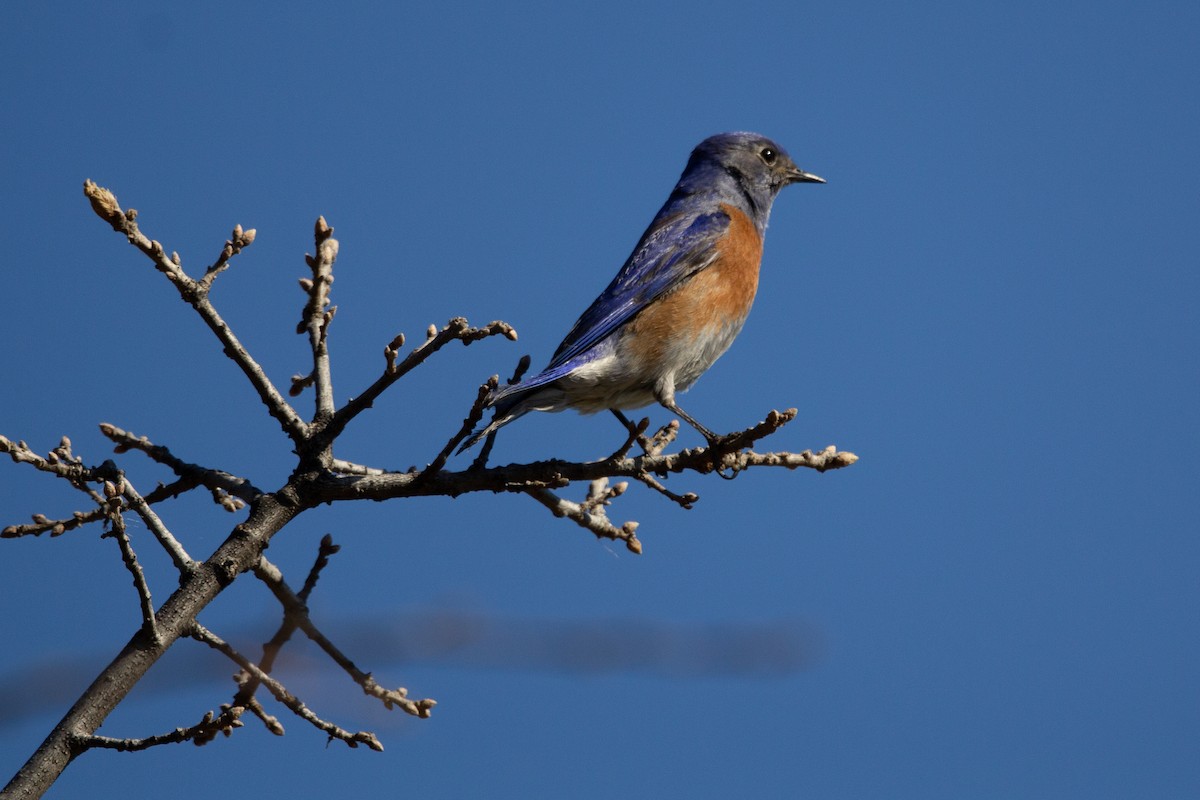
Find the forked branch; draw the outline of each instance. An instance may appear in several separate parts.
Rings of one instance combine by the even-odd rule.
[[[174,481],[141,495],[111,460],[90,467],[72,452],[68,438],[43,457],[22,442],[0,437],[0,453],[67,482],[88,497],[88,508],[63,518],[35,515],[32,523],[3,528],[2,537],[61,533],[107,520],[138,594],[140,624],[132,639],[83,694],[8,786],[16,796],[35,796],[45,791],[72,759],[89,748],[132,750],[185,741],[201,743],[238,728],[247,709],[279,734],[283,726],[262,707],[255,691],[263,686],[288,709],[335,740],[382,750],[374,734],[347,730],[316,715],[270,674],[277,652],[299,629],[372,697],[415,716],[428,717],[435,701],[410,699],[404,688],[386,689],[354,664],[311,620],[306,601],[335,547],[326,539],[302,589],[295,593],[263,553],[274,535],[302,512],[334,501],[383,500],[436,495],[453,497],[471,492],[523,494],[602,539],[619,540],[633,553],[643,552],[636,521],[612,522],[607,509],[636,481],[686,509],[696,504],[696,493],[669,491],[664,480],[673,473],[717,474],[727,478],[762,467],[805,468],[822,472],[851,465],[858,457],[831,446],[817,452],[756,452],[751,448],[795,418],[795,409],[771,413],[757,425],[710,440],[704,447],[669,452],[679,428],[674,421],[648,437],[648,421],[633,424],[618,412],[627,432],[607,458],[584,462],[548,460],[488,467],[491,436],[471,466],[448,470],[452,451],[478,424],[497,378],[480,386],[463,422],[423,470],[393,471],[334,456],[334,446],[347,425],[375,402],[383,392],[451,342],[470,343],[499,336],[515,341],[517,331],[501,320],[477,328],[457,316],[442,327],[430,326],[423,341],[406,353],[403,334],[385,346],[383,373],[340,408],[335,403],[328,341],[336,307],[329,304],[338,244],[323,217],[314,228],[315,253],[307,258],[312,274],[300,282],[307,296],[298,330],[308,335],[312,372],[293,379],[292,396],[313,386],[316,402],[311,421],[306,421],[274,385],[209,300],[215,281],[256,238],[256,232],[236,225],[217,258],[197,280],[183,271],[181,258],[141,232],[136,210],[123,210],[112,193],[88,180],[83,189],[95,213],[151,261],[210,329],[288,437],[297,458],[287,482],[273,491],[261,489],[248,479],[185,461],[166,448],[108,423],[100,428],[121,454],[135,449],[174,473]],[[222,653],[242,669],[234,701],[189,727],[138,739],[115,739],[94,733],[145,673],[180,636],[191,637]],[[280,602],[284,618],[257,665],[196,620],[200,613],[228,584],[252,570]],[[159,503],[201,487],[226,509],[248,514],[205,561],[195,561],[162,520]],[[135,514],[169,555],[178,573],[178,584],[156,610],[149,580],[139,562],[126,526],[129,513]],[[581,480],[590,484],[582,501],[567,500],[562,490]],[[524,358],[513,381],[529,366]]]

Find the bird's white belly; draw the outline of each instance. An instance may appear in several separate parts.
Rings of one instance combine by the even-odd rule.
[[[744,320],[734,320],[722,325],[704,328],[695,335],[679,335],[654,348],[654,357],[647,360],[645,349],[633,345],[624,337],[619,337],[608,353],[587,363],[557,381],[555,386],[563,392],[564,404],[584,413],[594,413],[608,409],[636,409],[673,397],[676,392],[686,391],[728,348],[740,330]]]

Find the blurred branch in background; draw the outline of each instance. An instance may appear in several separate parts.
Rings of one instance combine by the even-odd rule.
[[[665,679],[718,678],[737,680],[770,680],[788,677],[821,663],[826,645],[820,629],[801,620],[782,619],[753,624],[729,623],[686,626],[642,618],[591,619],[513,618],[460,609],[432,608],[324,619],[323,626],[338,633],[339,643],[350,651],[368,656],[376,667],[440,667],[471,670],[508,670],[566,675],[633,673]],[[99,658],[94,654],[63,655],[0,675],[0,724],[13,724],[71,701],[72,688],[86,682]],[[169,672],[152,671],[140,684],[134,703],[185,688],[217,687],[230,676],[227,664],[212,658],[197,658],[174,664]],[[324,685],[330,662],[311,646],[289,649],[271,661],[273,669],[311,685],[316,675]],[[256,634],[245,628],[230,632],[230,641],[253,642]]]

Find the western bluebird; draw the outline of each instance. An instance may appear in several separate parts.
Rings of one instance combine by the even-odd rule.
[[[756,133],[734,132],[710,136],[694,149],[678,183],[613,281],[578,319],[542,373],[492,393],[486,404],[496,410],[493,421],[465,442],[460,451],[530,411],[560,411],[569,407],[586,414],[609,409],[629,427],[621,409],[635,409],[657,402],[695,427],[711,444],[717,437],[676,405],[675,393],[685,391],[724,353],[743,326],[756,293],[764,235],[772,203],[784,185],[803,182],[824,183],[823,178],[801,171],[781,147]]]

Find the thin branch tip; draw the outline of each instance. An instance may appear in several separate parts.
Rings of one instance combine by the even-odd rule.
[[[83,186],[84,194],[88,199],[94,212],[102,219],[109,223],[115,231],[123,231],[126,219],[126,215],[122,210],[114,194],[109,190],[96,184],[90,179],[86,179]]]

